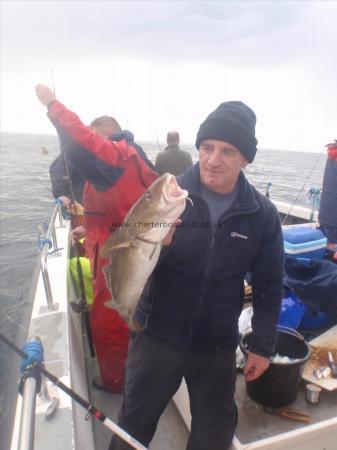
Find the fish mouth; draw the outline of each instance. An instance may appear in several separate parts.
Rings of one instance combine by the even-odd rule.
[[[164,198],[167,203],[171,203],[182,200],[186,199],[188,195],[188,192],[180,187],[177,182],[175,176],[171,174],[167,174],[167,179],[162,191],[163,195]]]

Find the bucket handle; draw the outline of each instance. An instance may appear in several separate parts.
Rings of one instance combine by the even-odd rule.
[[[298,338],[302,341],[305,342],[305,338],[298,332],[292,328],[281,325],[277,325],[277,330],[283,331],[288,334]],[[243,337],[253,331],[251,327],[249,327],[241,333],[240,332],[241,338],[239,342],[239,346],[242,352],[246,354],[248,350],[248,345],[243,343]]]
[[[305,341],[305,338],[298,332],[292,328],[281,325],[278,325],[277,328],[278,330],[286,332],[288,334],[298,338],[303,341]]]
[[[245,354],[247,355],[248,349],[248,345],[243,343],[243,338],[248,334],[253,331],[251,327],[249,327],[240,333],[240,335],[239,346],[241,351]]]

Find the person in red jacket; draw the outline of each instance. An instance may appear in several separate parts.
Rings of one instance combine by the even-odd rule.
[[[93,279],[94,301],[91,316],[92,331],[102,384],[95,378],[96,385],[114,392],[121,392],[124,381],[124,370],[128,344],[129,332],[128,327],[115,310],[107,308],[104,303],[111,298],[111,293],[107,288],[102,268],[109,261],[99,256],[99,250],[111,233],[118,228],[131,207],[153,182],[157,176],[144,152],[136,146],[124,139],[117,141],[105,139],[83,124],[77,115],[69,110],[57,100],[52,90],[48,86],[38,85],[35,91],[41,103],[48,107],[48,116],[57,130],[64,150],[68,158],[74,162],[87,181],[83,194],[84,216],[84,227],[86,231],[85,245],[86,255],[90,260]],[[116,120],[110,134],[121,131]]]

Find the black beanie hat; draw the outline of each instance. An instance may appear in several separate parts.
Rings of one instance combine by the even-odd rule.
[[[257,141],[255,137],[255,131],[256,117],[254,111],[242,102],[238,101],[229,101],[221,104],[211,113],[201,125],[197,134],[196,147],[199,149],[201,142],[208,139],[221,140],[230,143],[239,149],[249,162],[253,162],[257,149]]]

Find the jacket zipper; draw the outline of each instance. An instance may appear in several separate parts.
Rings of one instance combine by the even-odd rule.
[[[194,320],[197,316],[200,309],[205,291],[211,263],[213,250],[215,241],[215,233],[212,237],[209,251],[209,255],[206,267],[203,286],[202,285],[201,293],[198,300],[197,307],[196,307],[193,315],[192,322],[190,327],[189,334],[186,347],[189,348],[189,345],[192,337]]]
[[[193,315],[192,322],[190,327],[188,339],[187,340],[186,349],[188,349],[192,338],[194,320],[197,316],[199,312],[203,299],[206,288],[207,281],[213,254],[213,251],[215,242],[215,238],[218,232],[217,230],[212,236],[208,259],[203,284],[196,308]],[[226,213],[223,218],[219,220],[219,224],[222,223],[232,217],[239,215],[256,212],[256,209],[249,212],[243,211],[234,211],[226,217]]]

